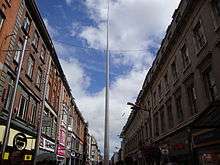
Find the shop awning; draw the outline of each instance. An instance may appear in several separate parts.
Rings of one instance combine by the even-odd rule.
[[[220,128],[220,105],[218,104],[216,104],[219,106],[216,106],[216,105],[211,107],[199,115],[197,119],[195,121],[192,126],[194,130],[195,129],[205,129]]]
[[[142,149],[142,154],[143,152],[144,156],[152,159],[156,159],[160,158],[161,154],[160,148],[156,146],[152,145],[145,145]]]
[[[36,158],[36,162],[56,162],[57,160],[56,154],[54,153],[41,153],[43,154],[39,154]]]

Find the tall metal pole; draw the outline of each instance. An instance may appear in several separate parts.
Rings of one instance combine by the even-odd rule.
[[[108,0],[107,15],[107,37],[106,54],[106,86],[105,103],[105,127],[104,144],[104,165],[109,165],[109,0]]]
[[[27,43],[28,39],[28,36],[25,36],[24,46],[23,44],[23,46],[21,55],[18,68],[16,78],[15,85],[13,91],[12,99],[11,104],[9,111],[9,114],[8,115],[6,128],[4,132],[4,136],[2,150],[2,155],[4,155],[6,148],[6,147],[8,143],[10,128],[11,121],[12,117],[14,104],[16,95],[17,88],[19,83],[19,81],[22,65],[23,60],[24,56]]]

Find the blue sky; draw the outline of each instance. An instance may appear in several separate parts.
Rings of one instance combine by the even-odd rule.
[[[89,123],[89,132],[95,136],[99,144],[101,151],[103,151],[104,117],[104,101],[105,81],[104,77],[105,65],[105,56],[104,52],[106,45],[106,14],[107,0],[37,0],[40,11],[56,48],[61,64],[66,75],[77,103],[85,118]],[[110,4],[110,52],[111,56],[110,61],[110,112],[110,138],[111,154],[116,148],[120,146],[120,140],[118,136],[130,113],[130,109],[126,106],[126,102],[130,101],[134,102],[142,86],[143,81],[159,47],[167,26],[171,21],[172,14],[178,5],[179,0],[112,0]]]

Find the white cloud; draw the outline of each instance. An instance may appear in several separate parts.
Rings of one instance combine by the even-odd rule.
[[[69,5],[72,3],[72,0],[65,0],[66,4]]]
[[[109,27],[110,35],[110,49],[117,50],[131,50],[148,49],[152,45],[156,45],[154,38],[159,36],[160,37],[171,20],[173,11],[177,6],[179,0],[118,0],[116,1],[111,1],[110,8],[110,29]],[[89,45],[94,48],[100,48],[105,49],[106,41],[106,11],[107,1],[99,0],[86,0],[85,3],[89,10],[90,17],[94,19],[98,23],[98,27],[90,26],[84,27],[84,28],[80,35],[82,38],[86,39]],[[138,61],[142,61],[146,56],[144,53],[135,52],[131,53],[122,54],[120,59],[118,56],[115,57],[122,60],[122,63],[127,62]]]
[[[79,98],[80,98],[86,95],[85,94],[87,88],[90,84],[90,79],[86,74],[81,65],[77,60],[72,58],[66,59],[65,60],[61,58],[60,61],[61,64],[66,76],[70,86],[71,86],[72,93],[74,94],[74,97]]]

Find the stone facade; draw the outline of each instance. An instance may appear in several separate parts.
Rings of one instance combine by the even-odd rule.
[[[136,104],[148,112],[133,110],[122,132],[123,140],[125,144],[124,148],[125,158],[133,156],[133,160],[138,160],[138,164],[146,164],[147,160],[147,156],[137,152],[142,150],[137,147],[142,146],[151,145],[160,149],[161,153],[159,156],[161,161],[173,161],[186,164],[202,162],[205,154],[209,153],[216,157],[216,150],[219,151],[219,141],[215,141],[215,148],[210,147],[213,142],[211,139],[206,139],[206,145],[196,139],[201,138],[207,134],[212,134],[214,140],[219,133],[217,129],[219,125],[219,112],[215,112],[219,109],[220,93],[220,59],[220,12],[219,1],[211,0],[210,1],[202,0],[195,1],[191,0],[188,1],[182,0],[178,8],[173,15],[173,21],[168,27],[166,35],[161,44],[161,46],[144,82],[142,89],[137,99]],[[200,144],[195,146],[195,141]],[[128,151],[130,149],[134,154]],[[215,114],[214,117],[211,113]]]

